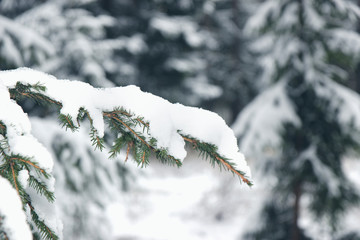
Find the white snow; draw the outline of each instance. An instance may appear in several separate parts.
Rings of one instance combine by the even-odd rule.
[[[0,176],[0,190],[1,194],[0,201],[0,217],[5,217],[0,220],[6,233],[8,238],[12,240],[32,240],[32,235],[30,229],[26,221],[25,213],[22,209],[22,204],[18,195],[15,189],[11,185],[8,181]]]
[[[248,229],[248,222],[253,220],[252,215],[260,210],[263,197],[264,189],[259,189],[257,184],[250,189],[235,182],[232,176],[213,168],[205,162],[196,160],[197,154],[189,154],[181,169],[173,168],[154,163],[147,168],[144,175],[140,175],[136,183],[128,193],[123,193],[117,203],[108,206],[106,213],[111,220],[113,230],[114,239],[178,240],[182,239],[197,240],[242,239],[238,237]],[[217,214],[222,215],[219,220]]]
[[[44,170],[49,174],[51,174],[53,166],[53,161],[51,156],[44,146],[38,142],[31,133],[31,126],[27,114],[23,112],[22,108],[13,100],[10,99],[10,95],[5,85],[4,86],[5,81],[0,80],[0,120],[5,124],[7,141],[9,147],[5,149],[7,155],[15,155],[17,154],[31,158],[31,161]],[[35,173],[35,170],[31,169],[28,173],[26,169],[19,173],[19,181],[31,198],[34,206],[40,204],[36,209],[36,211],[41,218],[61,237],[61,224],[54,212],[54,206],[49,203],[44,196],[39,196],[36,191],[29,187],[26,181],[30,174],[46,185],[49,191],[54,191],[54,186],[55,180],[51,175],[48,179]],[[29,215],[28,219],[32,219]]]
[[[97,89],[83,82],[64,80],[59,81],[55,77],[30,69],[22,68],[16,70],[0,72],[0,80],[5,87],[12,88],[18,82],[33,84],[39,83],[47,87],[46,94],[53,99],[62,103],[61,113],[70,115],[72,119],[76,119],[79,109],[84,107],[88,112],[93,120],[93,124],[101,138],[104,133],[104,123],[102,115],[103,111],[111,111],[118,107],[122,107],[128,110],[150,122],[150,135],[154,137],[158,140],[157,147],[167,149],[169,153],[176,158],[182,160],[186,157],[185,143],[179,132],[186,135],[189,135],[199,140],[216,145],[220,154],[235,164],[238,170],[243,172],[250,177],[250,171],[243,156],[239,151],[236,139],[232,131],[226,124],[224,120],[215,113],[198,108],[186,107],[180,104],[172,104],[166,100],[148,93],[142,92],[138,87],[132,86],[101,89]]]
[[[329,38],[329,43],[332,48],[337,49],[347,54],[352,55],[353,55],[358,58],[358,57],[360,53],[360,35],[354,31],[345,29],[336,28],[327,32],[327,34]]]

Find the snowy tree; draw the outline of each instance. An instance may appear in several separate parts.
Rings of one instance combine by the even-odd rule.
[[[263,86],[271,86],[242,111],[233,127],[241,140],[240,148],[252,158],[257,168],[262,169],[262,174],[267,173],[271,182],[274,192],[265,204],[263,221],[253,233],[248,235],[248,239],[264,239],[271,234],[274,239],[301,239],[316,238],[317,234],[329,233],[324,238],[340,238],[342,226],[340,218],[348,209],[359,201],[359,195],[343,170],[342,163],[345,157],[358,152],[360,145],[360,96],[344,86],[348,79],[350,70],[359,61],[360,47],[360,35],[354,31],[354,24],[360,13],[359,8],[351,1],[340,0],[322,1],[299,0],[295,1],[284,0],[274,1],[269,0],[259,3],[254,14],[247,23],[245,31],[257,37],[251,47],[260,57],[256,60],[264,70],[259,78]],[[314,221],[310,226],[299,223],[308,208]]]
[[[104,136],[105,126],[105,120],[113,135],[113,143],[110,147],[110,158],[116,157],[122,151],[126,152],[125,159],[132,158],[139,166],[143,167],[147,165],[153,157],[158,159],[163,163],[180,166],[186,155],[185,142],[189,144],[214,165],[216,164],[238,176],[242,181],[251,186],[250,171],[243,156],[238,150],[237,143],[232,131],[218,115],[205,110],[188,107],[178,104],[172,104],[163,99],[142,91],[133,86],[103,89],[96,89],[85,83],[75,81],[59,80],[52,76],[36,71],[28,69],[20,69],[11,71],[0,72],[0,131],[1,140],[0,151],[1,155],[0,162],[0,188],[3,197],[0,202],[0,229],[5,229],[1,233],[5,238],[26,240],[32,237],[21,235],[18,231],[25,229],[29,233],[29,226],[24,224],[25,216],[19,213],[16,223],[12,222],[13,215],[21,209],[20,201],[14,201],[14,209],[6,209],[8,201],[14,198],[16,194],[20,197],[27,220],[36,238],[49,239],[62,239],[62,224],[54,207],[55,197],[54,191],[53,162],[50,154],[46,149],[31,133],[31,124],[27,116],[15,100],[26,98],[32,99],[40,103],[54,105],[59,109],[59,118],[62,126],[75,132],[83,123],[86,117],[91,127],[90,138],[95,149],[103,150],[105,146]]]

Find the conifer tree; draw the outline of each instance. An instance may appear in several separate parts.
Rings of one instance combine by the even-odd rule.
[[[35,239],[62,239],[61,225],[52,204],[55,200],[54,187],[54,178],[52,174],[53,163],[50,154],[34,137],[30,132],[31,126],[27,116],[15,100],[27,98],[43,104],[55,105],[59,110],[59,120],[64,128],[75,131],[83,124],[83,120],[87,119],[91,126],[90,138],[95,149],[101,150],[105,148],[104,134],[105,126],[105,121],[113,133],[114,140],[109,152],[110,159],[116,156],[122,151],[126,152],[126,160],[131,157],[140,167],[145,167],[153,157],[166,164],[181,166],[186,153],[184,146],[186,141],[190,145],[212,164],[228,170],[239,177],[245,184],[252,185],[249,175],[249,170],[242,154],[238,152],[236,140],[231,130],[220,117],[213,113],[203,110],[170,103],[163,99],[141,91],[133,86],[121,88],[103,89],[96,89],[85,83],[74,81],[58,80],[51,76],[29,69],[20,69],[11,71],[0,72],[0,135],[1,139],[0,152],[0,184],[3,178],[9,181],[21,200]],[[15,233],[10,230],[4,234],[10,236]],[[208,132],[208,128],[212,128],[212,132]],[[2,203],[0,211],[5,207]],[[5,220],[10,216],[4,215]],[[203,122],[206,118],[207,124]]]
[[[274,191],[263,210],[263,223],[253,233],[248,235],[248,239],[263,239],[271,235],[276,239],[303,239],[314,238],[308,230],[299,227],[299,221],[305,208],[309,208],[313,218],[322,223],[317,225],[322,231],[327,232],[332,239],[339,237],[337,233],[342,227],[339,220],[344,212],[359,201],[359,194],[348,179],[342,168],[342,160],[351,153],[358,152],[360,145],[360,96],[343,86],[348,80],[350,69],[359,61],[360,37],[353,29],[354,22],[359,16],[359,8],[350,1],[313,1],[303,0],[291,1],[287,0],[273,1],[269,0],[260,3],[255,13],[249,20],[245,29],[258,37],[250,47],[259,55],[258,61],[263,70],[260,79],[263,85],[272,86],[258,96],[249,106],[244,109],[234,127],[241,140],[240,146],[246,154],[254,158],[255,165],[265,173],[276,177],[276,183],[273,187]]]

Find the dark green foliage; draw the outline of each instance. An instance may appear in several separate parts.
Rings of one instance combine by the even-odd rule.
[[[118,108],[111,112],[104,113],[105,118],[110,128],[117,137],[110,151],[110,157],[114,157],[118,155],[122,149],[126,150],[126,161],[130,151],[132,148],[133,152],[134,159],[141,167],[146,166],[149,162],[149,158],[153,152],[163,163],[174,164],[181,166],[181,161],[178,160],[169,155],[166,150],[162,149],[158,149],[156,145],[156,139],[150,137],[150,140],[148,141],[146,136],[148,136],[149,123],[145,122],[143,118],[132,115],[131,113],[121,108]]]
[[[34,100],[37,103],[41,105],[48,105],[53,104],[58,106],[61,107],[61,103],[55,101],[50,98],[44,94],[42,93],[46,91],[46,87],[41,85],[40,83],[32,84],[34,85],[27,84],[23,84],[19,82],[18,81],[14,89],[9,89],[10,94],[12,98],[17,100],[28,99]]]
[[[55,201],[55,197],[54,193],[48,190],[46,185],[45,184],[41,182],[33,176],[30,175],[29,178],[28,183],[29,181],[29,186],[33,188],[40,194],[46,197],[49,202],[53,202]]]
[[[58,117],[61,123],[62,127],[64,127],[66,130],[69,129],[74,132],[75,131],[79,128],[74,124],[72,117],[72,116],[68,115],[70,114],[64,115],[65,114],[60,114],[59,117]]]
[[[92,128],[90,134],[91,141],[93,146],[94,146],[95,150],[98,149],[101,151],[105,148],[105,147],[104,143],[105,145],[104,139],[99,137],[97,133],[97,130],[94,128]]]

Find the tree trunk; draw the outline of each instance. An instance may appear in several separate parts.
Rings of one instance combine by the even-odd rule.
[[[299,183],[295,186],[294,193],[295,198],[294,200],[293,213],[294,213],[293,217],[292,228],[292,232],[291,239],[294,240],[299,240],[301,239],[299,226],[298,225],[298,221],[300,214],[300,207],[301,189],[301,183]]]

